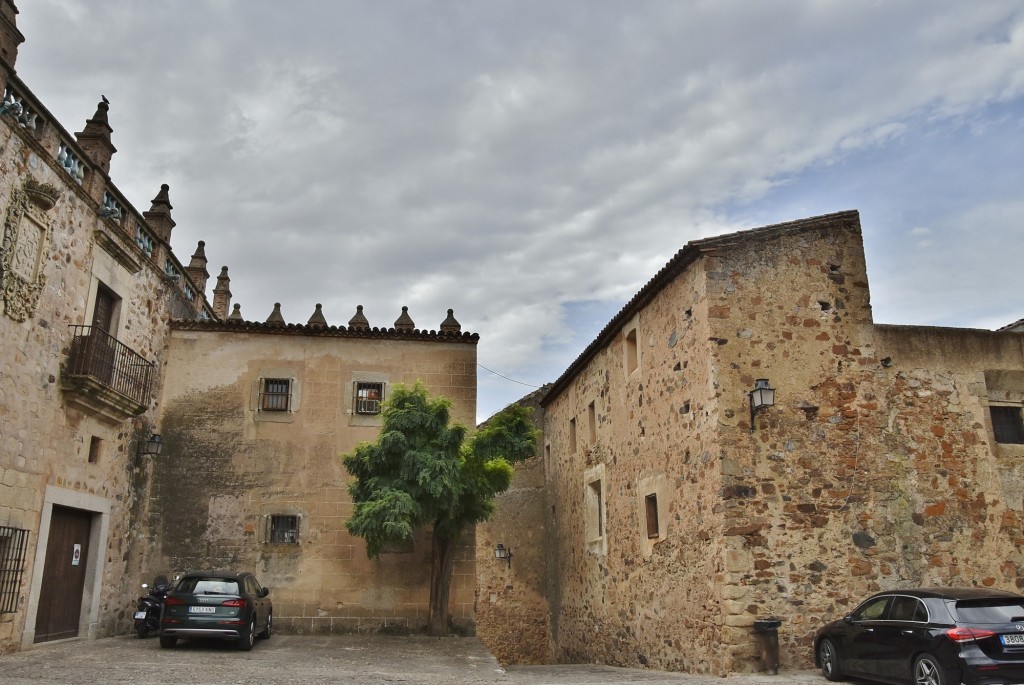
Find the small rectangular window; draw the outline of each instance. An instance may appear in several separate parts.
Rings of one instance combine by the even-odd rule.
[[[274,379],[269,378],[263,379],[262,384],[260,402],[260,409],[263,411],[289,411],[291,404],[291,383],[290,379]]]
[[[299,517],[294,515],[272,515],[270,521],[270,542],[275,543],[279,543],[294,544],[298,542],[299,528],[298,529]]]
[[[592,401],[588,407],[588,437],[591,445],[596,444],[597,434],[597,426],[595,402]]]
[[[20,588],[25,566],[29,530],[4,526],[0,526],[0,614],[17,612]]]
[[[602,487],[602,483],[599,479],[588,484],[587,499],[587,513],[591,540],[598,539],[604,536],[604,520]]]
[[[1022,420],[1022,408],[1018,406],[991,406],[990,411],[996,443],[1005,444],[1024,444],[1024,420]]]
[[[650,539],[659,537],[659,531],[658,508],[657,495],[653,493],[645,496],[645,501],[646,521],[647,537]]]
[[[355,385],[354,400],[354,413],[365,415],[375,415],[381,412],[381,406],[384,399],[384,383],[376,382],[357,382]]]
[[[575,453],[577,449],[576,422],[575,417],[570,419],[569,424],[569,449],[570,453]]]
[[[102,441],[99,437],[91,436],[88,458],[88,463],[94,464],[100,461]]]
[[[625,341],[625,363],[627,376],[638,368],[637,330],[634,328],[627,333]]]

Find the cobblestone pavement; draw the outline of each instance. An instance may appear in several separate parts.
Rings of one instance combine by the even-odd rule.
[[[134,685],[232,685],[237,684],[284,685],[400,683],[411,685],[596,685],[639,682],[652,685],[823,685],[827,682],[816,671],[784,672],[779,675],[697,676],[655,671],[583,665],[501,667],[491,654],[474,638],[457,638],[275,635],[270,641],[258,641],[252,652],[237,652],[230,644],[182,642],[174,650],[161,649],[156,639],[140,640],[134,637],[61,641],[0,657],[0,682],[4,685],[68,685],[74,683],[113,685],[130,683]]]

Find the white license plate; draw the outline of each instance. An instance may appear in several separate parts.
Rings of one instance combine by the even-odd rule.
[[[1002,644],[1008,646],[1024,646],[1024,634],[1005,634],[1000,636]]]
[[[137,611],[134,615],[135,620],[136,619],[145,619],[147,616],[147,612],[143,611]]]
[[[195,613],[204,614],[211,614],[216,612],[216,607],[212,606],[189,606],[189,613],[197,614]]]

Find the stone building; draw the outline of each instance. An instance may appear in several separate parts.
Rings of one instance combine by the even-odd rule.
[[[180,262],[169,247],[173,223],[167,185],[160,189],[147,212],[136,211],[108,176],[114,149],[105,99],[79,133],[71,134],[54,119],[14,71],[19,44],[24,40],[16,25],[17,10],[11,0],[0,1],[0,72],[4,86],[0,115],[0,211],[4,219],[0,256],[0,506],[0,652],[63,637],[123,632],[130,623],[126,598],[137,590],[138,560],[131,561],[131,535],[137,522],[140,452],[158,423],[154,400],[160,389],[169,320],[211,318],[213,311],[204,296],[206,256],[201,242],[187,267]]]
[[[543,496],[532,498],[533,514],[503,503],[480,537],[510,536],[523,518],[546,524],[546,542],[529,542],[547,558],[533,561],[549,575],[540,584],[513,568],[500,591],[477,599],[509,615],[536,605],[536,587],[546,587],[547,603],[535,616],[550,614],[550,656],[555,661],[592,662],[709,673],[758,670],[754,620],[780,617],[783,667],[809,667],[813,630],[874,590],[917,585],[963,585],[1022,590],[1024,526],[1024,340],[1018,322],[998,331],[878,325],[872,319],[859,216],[844,212],[689,243],[626,305],[544,395]],[[754,413],[751,392],[761,385],[774,389],[773,402]],[[499,630],[481,609],[477,628],[485,640]],[[529,644],[505,660],[533,660],[538,647]]]
[[[450,311],[437,330],[418,330],[405,308],[392,328],[371,328],[360,307],[348,326],[328,326],[318,307],[306,325],[287,325],[277,307],[266,323],[245,322],[237,315],[224,321],[175,321],[171,328],[161,402],[160,428],[166,445],[164,458],[154,461],[146,522],[145,566],[154,573],[201,568],[251,568],[273,593],[275,627],[297,633],[422,630],[427,623],[431,558],[431,532],[423,530],[410,545],[368,560],[364,540],[349,535],[343,523],[352,513],[348,476],[338,456],[377,436],[381,407],[394,384],[422,381],[432,393],[453,400],[452,420],[472,426],[476,405],[476,334],[464,333]],[[450,607],[456,625],[469,632],[473,625],[474,578],[473,537],[468,534],[462,542],[453,574]]]
[[[0,252],[0,487],[0,652],[65,637],[120,634],[132,629],[131,615],[141,580],[196,568],[239,567],[254,570],[274,592],[277,626],[300,632],[417,628],[426,619],[429,587],[429,534],[372,562],[366,558],[364,542],[350,538],[342,525],[351,507],[339,454],[376,435],[381,404],[394,384],[422,380],[432,392],[452,399],[454,420],[473,422],[476,405],[476,334],[463,333],[451,310],[437,331],[417,329],[405,307],[393,327],[372,328],[360,308],[347,327],[328,326],[319,306],[305,326],[287,325],[277,306],[265,323],[243,322],[238,304],[231,313],[230,279],[224,266],[208,301],[205,244],[200,242],[187,266],[177,259],[170,244],[174,223],[166,184],[159,190],[148,212],[138,212],[108,176],[114,148],[105,97],[81,131],[72,135],[57,123],[15,72],[17,49],[24,38],[16,27],[17,10],[12,0],[0,0],[0,65],[5,82],[0,122],[0,208],[6,218]],[[467,536],[454,573],[451,608],[456,626],[473,630],[474,538]]]

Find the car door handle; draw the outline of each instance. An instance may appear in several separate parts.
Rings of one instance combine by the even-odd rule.
[[[914,634],[914,630],[910,629],[907,629],[902,631],[902,633],[906,635],[910,635]]]

